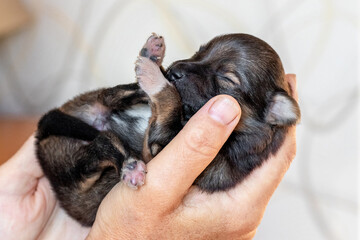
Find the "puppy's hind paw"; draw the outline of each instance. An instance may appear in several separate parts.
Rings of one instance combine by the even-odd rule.
[[[145,183],[146,167],[145,163],[143,161],[137,160],[130,158],[123,163],[123,166],[121,172],[121,180],[128,186],[133,189],[138,189],[138,187],[140,187]]]
[[[164,38],[154,33],[152,33],[152,34],[148,39],[141,50],[139,54],[140,56],[145,57],[150,59],[154,62],[159,66],[161,66],[165,53],[165,45]]]

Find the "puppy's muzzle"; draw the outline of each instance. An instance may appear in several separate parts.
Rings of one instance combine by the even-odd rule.
[[[185,78],[190,74],[194,72],[194,68],[196,68],[198,64],[197,64],[193,62],[177,61],[179,62],[176,62],[168,68],[168,70],[166,76],[169,81],[172,82],[183,80]]]
[[[167,79],[171,82],[179,81],[179,80],[183,79],[185,75],[183,70],[182,70],[178,68],[172,68],[168,71],[167,75]]]

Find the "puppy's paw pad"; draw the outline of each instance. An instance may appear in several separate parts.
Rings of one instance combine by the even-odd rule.
[[[149,58],[159,66],[161,66],[165,53],[165,45],[164,38],[161,36],[156,35],[158,34],[153,33],[148,39],[145,44],[141,50],[139,55],[143,57]]]
[[[140,187],[145,183],[146,167],[145,163],[142,161],[133,159],[129,159],[123,163],[123,165],[121,173],[121,180],[128,186],[133,189],[138,189],[138,187]]]
[[[137,62],[136,60],[135,67],[136,77],[139,84],[141,88],[142,89],[150,96],[152,96],[161,91],[165,86],[168,82],[163,75],[160,70],[158,66],[153,62],[150,59],[142,57],[138,57]]]

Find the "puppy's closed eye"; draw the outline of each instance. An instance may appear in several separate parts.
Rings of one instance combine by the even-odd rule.
[[[220,75],[218,79],[220,80],[219,83],[222,87],[232,87],[236,85],[240,85],[240,80],[235,74],[231,72],[227,72],[226,74]]]
[[[237,75],[231,72],[227,72],[229,73],[225,73],[225,77],[229,80],[235,84],[240,84],[240,79],[236,76]]]

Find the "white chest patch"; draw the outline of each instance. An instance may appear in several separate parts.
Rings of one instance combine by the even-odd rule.
[[[128,131],[131,129],[134,131],[141,133],[145,133],[145,132],[147,128],[149,119],[151,115],[151,110],[150,106],[143,104],[138,104],[125,111],[119,115],[112,115],[111,117],[118,127]]]
[[[145,131],[147,128],[149,119],[151,115],[151,109],[148,105],[142,104],[138,104],[128,110],[125,111],[126,114],[132,117],[139,119],[138,122],[137,127],[141,132],[145,132]]]

